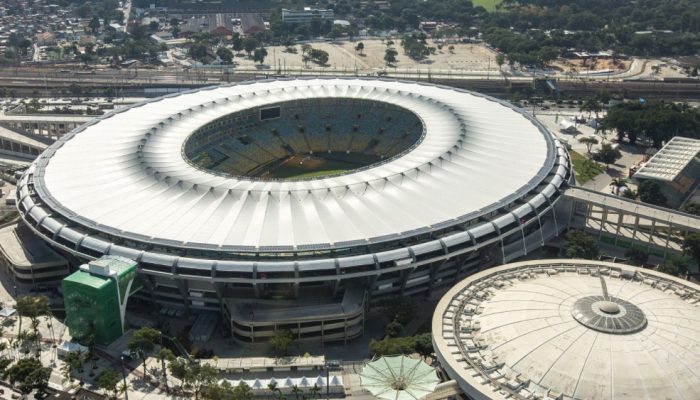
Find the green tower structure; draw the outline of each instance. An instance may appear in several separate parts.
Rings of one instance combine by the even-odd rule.
[[[94,335],[95,343],[103,345],[108,345],[121,336],[124,331],[124,319],[128,297],[141,287],[136,281],[138,263],[130,259],[117,256],[105,256],[101,258],[90,262],[81,266],[79,270],[64,279],[62,285],[67,325],[71,336],[75,338],[85,338],[89,335]]]

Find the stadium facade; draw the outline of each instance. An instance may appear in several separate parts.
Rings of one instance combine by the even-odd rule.
[[[423,293],[452,284],[474,271],[527,254],[561,231],[564,224],[557,217],[561,192],[571,178],[569,156],[561,144],[531,116],[498,99],[454,88],[421,83],[348,78],[274,80],[207,88],[151,100],[102,116],[59,139],[36,160],[17,185],[17,205],[24,221],[34,232],[77,263],[107,255],[122,256],[137,261],[145,289],[138,296],[167,307],[219,311],[230,322],[234,337],[246,341],[264,340],[276,329],[289,329],[301,339],[343,340],[362,335],[367,304],[382,297]],[[305,170],[311,162],[316,170]]]

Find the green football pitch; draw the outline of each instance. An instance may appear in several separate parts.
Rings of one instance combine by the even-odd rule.
[[[268,172],[265,178],[282,179],[305,179],[324,176],[341,174],[347,171],[357,168],[360,166],[356,163],[333,160],[317,157],[311,157],[293,156],[283,164]]]

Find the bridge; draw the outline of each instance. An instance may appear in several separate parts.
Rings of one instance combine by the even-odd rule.
[[[56,140],[66,133],[95,118],[95,116],[62,114],[53,115],[45,114],[0,114],[0,124],[12,129],[52,140]]]
[[[700,217],[674,210],[656,206],[581,187],[574,186],[567,189],[564,194],[564,198],[569,200],[568,226],[574,228],[581,229],[597,237],[600,242],[624,248],[634,248],[646,250],[651,254],[665,259],[670,255],[682,251],[683,240],[687,234],[694,232],[700,232]]]

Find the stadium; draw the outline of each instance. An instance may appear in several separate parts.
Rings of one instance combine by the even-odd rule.
[[[468,398],[476,400],[489,399],[700,399],[700,379],[698,375],[700,336],[697,326],[700,315],[700,286],[689,281],[647,269],[600,261],[563,259],[530,261],[508,264],[477,273],[457,284],[442,297],[433,316],[432,329],[434,346],[438,360],[449,376],[457,382]]]
[[[557,221],[560,194],[571,178],[569,156],[561,144],[533,118],[503,101],[459,89],[423,83],[351,78],[311,78],[270,80],[199,89],[158,98],[106,114],[64,136],[41,154],[17,184],[17,205],[24,222],[45,241],[77,263],[107,255],[123,256],[137,261],[144,286],[137,298],[165,307],[220,312],[237,340],[262,341],[277,329],[290,329],[298,339],[345,340],[362,335],[367,304],[387,296],[426,294],[485,267],[512,260],[538,248],[561,231],[564,223]]]

